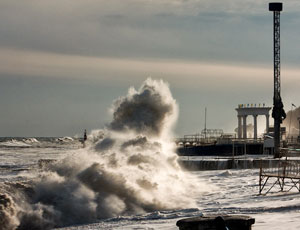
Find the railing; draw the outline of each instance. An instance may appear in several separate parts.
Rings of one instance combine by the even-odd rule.
[[[298,137],[294,137],[293,136],[285,138],[285,142],[289,145],[294,145],[296,144],[300,145],[300,138]]]
[[[265,168],[261,165],[260,169],[259,180],[259,194],[262,194],[263,191],[269,181],[270,186],[265,194],[269,193],[276,185],[279,185],[280,189],[280,191],[284,191],[284,188],[287,187],[289,192],[292,188],[296,188],[300,193],[300,164],[286,159],[286,160],[281,161],[283,160],[278,161],[277,166],[269,168]],[[275,179],[275,182],[274,179],[271,183],[271,178]]]
[[[234,142],[234,145],[239,144],[244,144],[259,143],[263,143],[264,141],[264,139],[260,138],[256,139],[250,138],[245,139],[241,139],[230,137],[225,136],[215,137],[209,137],[205,138],[199,135],[200,136],[198,136],[187,135],[182,138],[178,138],[174,139],[174,140],[176,144],[187,145],[195,145],[210,144],[214,143],[223,144],[233,144]]]

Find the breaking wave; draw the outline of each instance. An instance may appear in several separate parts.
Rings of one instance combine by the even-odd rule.
[[[171,140],[172,128],[176,121],[178,112],[177,105],[171,94],[168,86],[165,82],[147,79],[138,91],[130,87],[127,96],[117,99],[113,104],[111,110],[113,117],[112,121],[104,130],[94,130],[88,137],[85,149],[80,149],[75,155],[71,155],[64,159],[50,164],[46,170],[42,171],[36,180],[31,182],[7,185],[2,188],[0,198],[0,229],[47,229],[58,227],[91,222],[99,219],[116,217],[122,215],[141,214],[158,210],[170,210],[195,207],[192,195],[194,188],[190,181],[186,179],[186,174],[180,168],[177,162],[177,156],[174,151],[175,147]]]

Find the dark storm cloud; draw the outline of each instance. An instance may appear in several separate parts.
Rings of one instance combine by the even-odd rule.
[[[150,1],[146,0],[138,1],[132,0],[124,2],[119,0],[109,1],[72,1],[68,0],[60,1],[39,1],[35,0],[25,1],[6,0],[0,2],[0,46],[60,53],[89,56],[118,57],[178,58],[185,59],[253,61],[266,60],[267,56],[262,52],[258,55],[249,47],[258,45],[258,50],[264,51],[269,38],[263,33],[269,26],[264,20],[269,16],[265,5],[268,4],[258,1],[247,1],[237,4],[236,0],[229,0],[222,2],[214,3],[202,0],[180,1]],[[261,33],[260,42],[254,36]],[[239,52],[235,49],[238,44]]]

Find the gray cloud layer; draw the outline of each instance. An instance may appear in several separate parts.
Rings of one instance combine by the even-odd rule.
[[[199,131],[204,107],[210,105],[211,114],[224,113],[224,120],[220,120],[216,114],[210,117],[214,127],[232,128],[236,126],[234,106],[240,103],[272,103],[272,15],[268,10],[268,1],[252,0],[239,1],[235,0],[214,1],[208,0],[97,0],[49,0],[45,1],[33,0],[24,1],[12,0],[1,0],[0,7],[0,96],[5,99],[0,101],[0,107],[5,108],[1,115],[1,135],[68,135],[77,133],[84,129],[97,127],[107,122],[107,108],[112,99],[126,91],[128,85],[139,84],[148,77],[163,79],[169,82],[180,107],[179,128],[181,134]],[[296,101],[299,87],[296,83],[299,71],[288,66],[298,66],[300,59],[300,46],[298,46],[300,15],[300,2],[292,0],[284,3],[284,10],[281,17],[282,32],[281,37],[282,51],[282,88],[283,100]]]
[[[123,1],[119,0],[107,1],[72,1],[68,0],[40,1],[33,0],[25,1],[5,1],[0,2],[0,46],[22,49],[30,49],[51,52],[108,57],[151,57],[214,60],[223,60],[248,61],[259,62],[270,57],[264,53],[271,47],[270,39],[271,25],[272,18],[267,9],[267,1],[242,1],[230,0],[213,2],[205,0],[175,0],[154,1],[144,0],[140,1],[132,0]],[[286,7],[293,7],[293,10],[300,4],[292,0]],[[285,18],[290,19],[294,18],[291,13],[287,11]],[[257,47],[252,50],[248,47]]]

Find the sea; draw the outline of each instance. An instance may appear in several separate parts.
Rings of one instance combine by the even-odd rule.
[[[258,195],[258,177],[259,173],[257,169],[195,171],[191,172],[181,168],[174,141],[174,129],[179,113],[179,107],[172,95],[168,84],[164,81],[148,78],[139,89],[130,88],[125,96],[116,99],[109,110],[111,114],[111,122],[101,129],[90,130],[84,143],[81,138],[65,137],[44,138],[40,137],[22,137],[16,138],[6,137],[0,138],[0,230],[47,230],[51,229],[72,230],[127,229],[142,230],[158,229],[173,230],[178,229],[176,223],[179,219],[206,215],[230,215],[237,214],[248,215],[255,218],[254,230],[271,229],[300,229],[300,195],[298,191],[281,192],[275,191],[266,195]]]
[[[238,214],[247,215],[255,218],[255,223],[252,228],[256,230],[269,229],[300,229],[300,195],[297,191],[283,192],[276,192],[265,195],[258,195],[258,170],[246,169],[242,170],[225,170],[186,172],[185,179],[192,182],[196,191],[191,194],[186,194],[186,196],[191,195],[194,201],[193,206],[186,207],[166,208],[155,210],[134,213],[118,214],[114,216],[83,220],[78,223],[66,222],[59,227],[54,225],[46,228],[51,229],[71,230],[72,229],[133,229],[137,230],[162,229],[174,230],[177,229],[176,223],[179,219],[212,214]],[[28,138],[23,137],[17,138],[5,137],[0,139],[0,181],[2,186],[21,183],[28,184],[39,179],[43,171],[47,170],[47,164],[54,162],[61,162],[71,156],[77,156],[85,153],[86,145],[84,147],[81,139],[66,137],[58,137],[44,138],[40,137]],[[5,228],[0,229],[12,229],[17,226],[9,226]],[[40,199],[40,203],[47,203],[47,201]],[[57,186],[56,188],[60,192],[62,191]],[[86,207],[77,206],[78,209]],[[79,214],[82,210],[76,210]],[[179,196],[175,199],[181,199]],[[15,200],[16,203],[21,201]],[[46,189],[54,189],[50,187]]]

